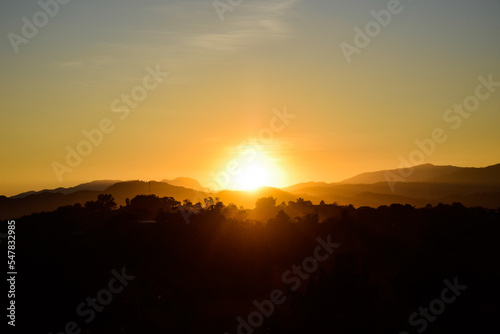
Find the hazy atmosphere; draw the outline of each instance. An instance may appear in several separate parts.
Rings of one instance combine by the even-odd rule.
[[[500,46],[498,42],[500,3],[494,0],[468,1],[371,1],[234,1],[240,5],[215,6],[212,1],[116,1],[74,1],[47,8],[52,15],[34,15],[43,8],[35,1],[9,1],[2,4],[0,29],[3,33],[0,50],[3,103],[0,126],[2,160],[0,184],[2,195],[14,195],[23,191],[72,186],[97,179],[158,180],[180,176],[194,177],[207,186],[214,182],[212,175],[225,170],[229,161],[241,159],[241,145],[259,153],[259,163],[268,175],[267,185],[281,187],[304,181],[339,181],[362,172],[398,168],[401,156],[407,159],[417,147],[415,140],[431,139],[434,128],[443,129],[443,142],[420,162],[467,167],[484,167],[500,161],[499,142],[500,72],[499,68]],[[479,92],[490,95],[475,108],[474,101],[467,101],[474,112],[457,113],[453,108],[475,93],[481,77],[497,82]],[[94,137],[94,144],[79,147],[86,156],[66,158],[71,150],[77,153],[78,145],[88,138],[81,132],[99,128],[103,119],[108,133]],[[278,109],[282,115],[286,109],[291,118],[272,122]],[[369,25],[382,10],[391,13],[390,17],[379,15],[382,24]],[[364,32],[368,23],[368,41],[358,34],[356,27]],[[227,188],[241,188],[235,179]]]
[[[500,251],[500,0],[3,0],[0,5],[0,82],[3,102],[0,114],[0,247],[4,260],[3,320],[8,334],[142,334],[146,333],[209,334],[449,334],[497,332],[500,309],[500,270],[495,257]]]

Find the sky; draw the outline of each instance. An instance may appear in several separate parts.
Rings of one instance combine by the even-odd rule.
[[[280,187],[308,181],[336,182],[363,172],[397,168],[406,162],[479,167],[500,163],[500,37],[500,2],[495,0],[388,0],[270,0],[264,1],[160,0],[69,0],[9,1],[0,4],[0,84],[3,102],[0,111],[0,194],[10,196],[24,191],[71,186],[94,180],[158,180],[189,176],[212,188],[241,188],[257,183]]]

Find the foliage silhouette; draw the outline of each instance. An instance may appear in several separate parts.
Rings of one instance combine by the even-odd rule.
[[[90,201],[83,205],[64,206],[50,213],[33,214],[17,220],[18,249],[16,258],[23,267],[23,275],[19,276],[19,313],[30,317],[31,321],[24,324],[23,333],[61,332],[68,321],[76,321],[86,333],[165,333],[236,333],[238,316],[244,317],[256,310],[251,301],[266,299],[275,288],[284,291],[287,301],[273,312],[254,333],[383,333],[410,330],[407,317],[420,307],[428,304],[442,288],[442,280],[457,277],[471,288],[427,329],[428,333],[476,332],[495,323],[499,308],[497,301],[500,295],[495,287],[500,277],[500,270],[488,256],[499,253],[500,211],[481,208],[467,208],[459,203],[417,209],[409,205],[382,206],[377,208],[345,206],[324,203],[317,205],[300,199],[276,206],[275,198],[259,198],[253,211],[225,205],[216,198],[207,198],[203,204],[152,195],[136,196],[118,209],[111,195],[99,195],[96,201]],[[100,313],[92,323],[86,325],[75,311],[76,305],[97,293],[110,278],[110,269],[124,267],[137,278]],[[329,236],[342,246],[294,291],[282,279],[283,273],[309,256],[318,245],[317,238]],[[182,213],[183,209],[196,209],[188,225]],[[43,307],[29,301],[43,301]]]

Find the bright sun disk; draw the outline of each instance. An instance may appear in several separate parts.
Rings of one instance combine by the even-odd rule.
[[[237,188],[243,190],[251,190],[267,185],[269,180],[268,179],[269,175],[265,168],[256,164],[254,164],[249,166],[243,167],[237,179]]]

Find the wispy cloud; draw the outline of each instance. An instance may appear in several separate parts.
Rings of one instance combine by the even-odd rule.
[[[239,6],[235,8],[233,12],[226,12],[227,18],[224,22],[219,22],[214,10],[214,24],[218,31],[198,34],[188,39],[186,43],[192,46],[219,51],[232,51],[282,38],[287,38],[292,32],[291,26],[287,23],[286,16],[289,11],[300,0],[270,0],[272,1],[244,2]]]
[[[64,60],[59,62],[59,65],[64,69],[86,71],[100,71],[114,64],[116,61],[114,58],[106,56],[91,56],[91,57],[69,60]]]
[[[106,73],[106,78],[114,78],[121,75],[133,76],[134,69],[147,63],[163,63],[173,73],[182,72],[184,77],[188,75],[191,63],[219,63],[221,53],[234,53],[253,47],[286,39],[292,35],[293,29],[291,22],[294,6],[302,0],[245,0],[231,12],[226,12],[225,20],[221,22],[210,0],[199,0],[193,1],[173,0],[169,2],[157,2],[140,7],[140,14],[148,18],[146,23],[127,25],[108,26],[104,39],[92,43],[88,48],[92,47],[92,53],[84,51],[78,54],[63,54],[57,61],[59,69],[74,73],[83,82],[96,83],[90,80],[92,75]],[[176,76],[168,82],[189,83],[192,78],[183,81],[181,77]]]

